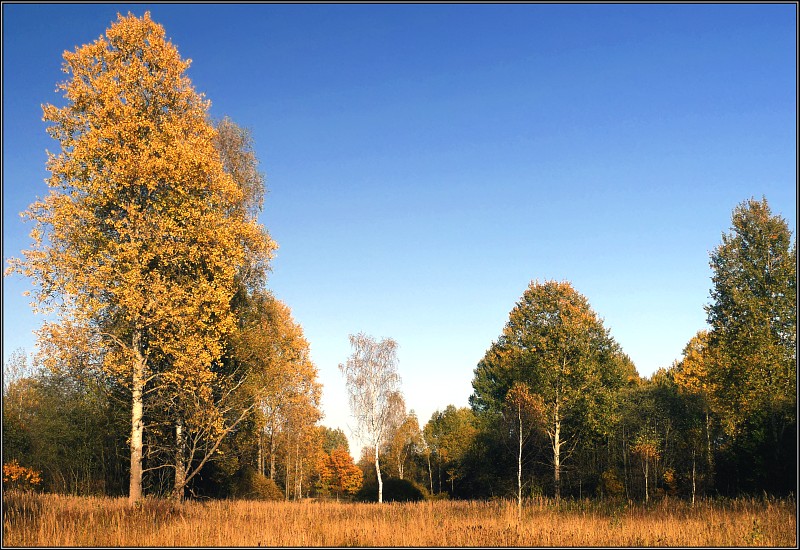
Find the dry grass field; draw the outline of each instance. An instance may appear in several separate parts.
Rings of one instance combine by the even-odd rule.
[[[695,504],[678,501],[662,501],[652,506],[563,501],[559,506],[545,499],[528,502],[519,522],[515,502],[432,501],[417,503],[362,504],[329,502],[288,502],[218,501],[175,503],[151,499],[132,507],[125,499],[72,497],[8,492],[3,496],[3,546],[514,546],[796,546],[796,501],[758,500],[710,501]]]

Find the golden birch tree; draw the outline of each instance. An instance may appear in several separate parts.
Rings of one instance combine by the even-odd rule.
[[[182,387],[166,388],[167,404],[173,415],[171,421],[175,435],[173,443],[165,447],[172,459],[167,465],[175,470],[172,498],[181,499],[187,484],[215,454],[223,439],[259,405],[265,396],[270,394],[275,384],[283,381],[275,361],[267,357],[257,357],[264,344],[285,349],[283,369],[301,369],[302,365],[290,364],[295,359],[302,361],[302,354],[289,354],[290,348],[305,345],[300,328],[293,323],[288,308],[263,290],[268,269],[269,254],[264,253],[263,243],[273,243],[262,226],[262,239],[244,243],[245,260],[238,268],[236,276],[237,289],[231,304],[238,321],[236,330],[227,337],[228,354],[214,368],[215,377],[210,392],[200,395],[191,391],[181,397]],[[232,212],[245,218],[255,219],[262,209],[265,190],[264,176],[259,170],[251,133],[226,117],[216,124],[214,144],[220,155],[224,172],[229,174],[242,193],[232,207]],[[289,336],[289,347],[285,345],[285,334]]]
[[[275,480],[278,437],[287,416],[299,417],[297,412],[290,409],[299,407],[309,413],[308,423],[313,424],[319,416],[320,385],[317,381],[317,370],[310,357],[310,346],[303,334],[302,328],[292,317],[290,308],[267,292],[254,292],[242,316],[240,329],[236,332],[233,345],[236,361],[244,368],[254,371],[253,399],[259,411],[257,422],[258,440],[259,471],[268,471],[268,478]]]
[[[91,352],[95,364],[124,383],[131,392],[130,481],[129,497],[133,502],[142,496],[143,403],[152,389],[166,383],[205,398],[215,375],[210,367],[222,357],[224,337],[236,327],[230,304],[236,288],[235,280],[250,248],[266,259],[274,246],[255,220],[236,206],[242,203],[242,190],[225,170],[214,142],[215,131],[208,118],[209,102],[195,91],[185,73],[191,61],[182,59],[176,47],[165,38],[165,30],[146,14],[142,17],[122,16],[97,41],[64,53],[66,81],[58,85],[65,97],[64,106],[44,105],[44,120],[50,124],[48,132],[59,144],[61,151],[48,155],[49,195],[33,203],[24,215],[34,222],[32,248],[10,262],[10,270],[31,277],[36,287],[34,308],[52,313],[54,320],[45,324],[39,333],[40,351],[49,367],[70,361],[70,354]]]

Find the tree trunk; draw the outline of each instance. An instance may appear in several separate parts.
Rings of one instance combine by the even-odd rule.
[[[271,429],[270,438],[270,463],[269,478],[274,481],[275,465],[275,444],[274,429]]]
[[[298,461],[299,465],[299,471],[297,479],[298,490],[300,501],[303,498],[302,491],[303,466],[301,461]]]
[[[130,456],[130,471],[129,500],[132,504],[142,498],[142,468],[143,446],[143,399],[145,359],[140,350],[141,336],[138,331],[134,333],[132,345],[135,356],[134,360],[132,382],[132,400]]]
[[[649,501],[648,483],[649,471],[649,462],[646,458],[645,461],[645,472],[644,470],[645,478],[645,502]]]
[[[692,506],[694,506],[694,496],[697,491],[696,490],[695,481],[695,477],[696,471],[694,458],[695,452],[693,448],[692,450]]]
[[[290,451],[288,447],[288,441],[287,443],[286,455],[285,476],[285,500],[289,501],[289,484],[290,462]]]
[[[264,466],[263,453],[263,428],[259,428],[258,437],[258,456],[257,460],[258,468],[258,474],[263,475],[265,470]]]
[[[400,475],[400,479],[403,479],[403,467],[405,463],[406,459],[405,456],[401,456],[399,461],[398,459],[397,464],[397,473]]]
[[[427,462],[429,473],[430,491],[432,496],[434,494],[433,489],[432,473],[430,461],[430,452],[428,452],[427,457]]]
[[[623,425],[622,432],[623,437],[622,442],[623,467],[624,479],[624,483],[626,499],[630,501],[630,495],[628,477],[628,464],[627,443],[625,427]]]
[[[558,407],[556,407],[556,412],[553,436],[553,451],[555,494],[556,501],[560,501],[560,451],[561,447],[560,432],[561,423],[558,414]]]
[[[379,463],[378,449],[378,445],[376,443],[375,448],[375,465],[378,484],[378,502],[382,504],[382,492],[383,486],[380,468]]]
[[[175,452],[175,479],[171,499],[179,501],[183,499],[186,482],[185,442],[185,436],[184,432],[183,419],[179,418],[176,422],[175,430],[176,438],[175,443],[176,447]]]
[[[705,483],[706,491],[713,485],[714,479],[714,470],[713,457],[710,433],[710,414],[708,410],[706,410],[706,437],[707,447],[706,451],[707,467],[708,471]]]
[[[299,467],[299,435],[296,440],[295,451],[295,467],[294,490],[294,500],[296,501],[300,498],[302,498],[300,480],[300,476],[298,471]]]
[[[518,460],[518,470],[517,474],[518,488],[518,518],[521,518],[522,508],[522,493],[521,489],[522,483],[522,459],[523,439],[522,428],[521,405],[518,405],[519,437]]]

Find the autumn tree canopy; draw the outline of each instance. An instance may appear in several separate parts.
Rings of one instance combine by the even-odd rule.
[[[58,86],[65,98],[63,106],[45,105],[44,119],[61,150],[48,156],[50,194],[31,205],[25,215],[34,222],[32,248],[23,252],[23,258],[11,260],[11,269],[31,277],[36,286],[35,298],[38,308],[56,314],[39,333],[42,356],[51,367],[79,360],[98,366],[122,380],[131,391],[131,500],[141,497],[143,405],[149,387],[169,383],[196,396],[208,395],[214,375],[210,366],[222,356],[224,337],[236,327],[230,304],[236,288],[235,280],[249,253],[267,260],[274,245],[247,209],[238,208],[244,193],[224,167],[214,142],[216,133],[208,118],[209,103],[195,91],[185,73],[190,62],[181,58],[175,46],[165,39],[164,29],[145,16],[122,16],[95,42],[64,53],[66,80]]]

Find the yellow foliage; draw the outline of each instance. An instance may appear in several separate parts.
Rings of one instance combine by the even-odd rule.
[[[230,303],[253,266],[264,267],[277,246],[257,220],[252,204],[257,192],[226,169],[208,113],[210,102],[194,89],[186,73],[190,64],[165,37],[165,29],[145,16],[121,16],[97,41],[63,53],[63,71],[69,77],[57,87],[64,95],[63,106],[43,105],[43,120],[61,149],[47,156],[49,194],[31,205],[23,215],[34,223],[31,249],[23,251],[23,259],[9,259],[9,270],[34,279],[34,310],[56,314],[39,332],[40,354],[47,366],[55,370],[67,367],[99,368],[132,390],[132,457],[141,459],[142,424],[137,416],[154,389],[165,390],[175,402],[195,402],[199,405],[183,420],[216,433],[222,428],[222,416],[213,399],[212,386],[219,382],[211,368],[220,363],[237,322]]]
[[[134,358],[141,353],[151,364],[169,365],[163,381],[193,392],[213,379],[208,367],[224,354],[224,338],[237,327],[229,304],[236,289],[236,276],[255,255],[266,261],[276,246],[249,210],[237,207],[245,200],[243,190],[225,169],[214,142],[216,133],[208,118],[209,101],[195,91],[185,73],[190,64],[165,37],[164,29],[145,16],[121,16],[97,41],[64,53],[63,71],[71,77],[57,86],[66,99],[64,107],[43,106],[49,134],[60,143],[60,152],[48,154],[50,195],[32,204],[25,215],[34,222],[32,250],[23,251],[24,259],[10,259],[10,270],[32,277],[37,286],[35,308],[58,313],[59,322],[46,325],[39,334],[52,364],[81,352],[99,354],[105,371],[129,380]]]

